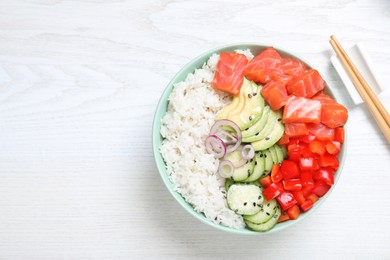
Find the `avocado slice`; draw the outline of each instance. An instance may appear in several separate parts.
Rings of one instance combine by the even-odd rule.
[[[270,112],[270,108],[269,106],[265,106],[261,115],[260,119],[255,122],[252,126],[242,132],[242,137],[245,138],[252,136],[261,131],[265,126],[267,122]]]
[[[262,130],[253,135],[252,136],[243,138],[243,142],[253,142],[261,140],[268,136],[273,130],[276,124],[281,122],[281,116],[282,118],[281,111],[276,111],[270,110],[268,119],[266,124]]]
[[[284,127],[283,123],[279,122],[277,122],[271,133],[263,139],[252,143],[253,148],[254,146],[255,151],[259,151],[267,149],[273,145],[280,139],[284,132]]]
[[[263,98],[260,93],[261,87],[255,83],[244,78],[244,81],[240,91],[239,95],[234,97],[232,103],[224,108],[217,116],[217,119],[228,119],[234,122],[238,125],[241,130],[248,128],[260,119],[263,111],[265,102]]]

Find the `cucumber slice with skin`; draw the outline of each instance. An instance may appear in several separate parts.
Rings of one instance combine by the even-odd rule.
[[[270,110],[266,125],[264,127],[260,132],[258,132],[251,136],[243,138],[242,139],[243,142],[253,142],[258,141],[263,139],[271,133],[275,125],[278,121],[279,116],[276,111]]]
[[[272,218],[275,215],[276,209],[278,206],[276,199],[273,199],[269,201],[264,201],[264,203],[262,209],[257,213],[253,215],[244,215],[243,218],[247,221],[249,221],[255,224],[261,224],[266,222]]]
[[[270,174],[273,166],[273,162],[271,154],[269,151],[270,150],[267,150],[263,152],[265,161],[265,167],[264,174],[260,177],[264,177]]]
[[[244,181],[247,182],[252,182],[258,180],[264,172],[265,166],[265,160],[263,155],[262,152],[260,152],[255,154],[254,161],[255,161],[254,166],[253,173]]]
[[[265,138],[259,141],[253,142],[252,145],[254,147],[255,151],[259,151],[267,149],[273,145],[280,139],[284,132],[284,125],[280,122],[276,124],[271,134],[269,135]]]
[[[277,154],[275,149],[275,145],[273,146],[272,146],[269,148],[268,149],[270,153],[272,158],[273,164],[277,164],[279,163],[278,160]]]
[[[273,147],[274,147],[276,152],[278,163],[280,163],[284,160],[285,156],[283,153],[282,148],[278,145],[275,144]]]
[[[252,159],[248,161],[243,165],[241,167],[235,168],[233,174],[231,178],[233,181],[238,182],[243,181],[249,177],[253,172],[255,162],[254,159]],[[238,149],[228,154],[226,159],[231,161],[233,163],[238,162],[243,159],[242,158],[241,153],[241,149]]]
[[[232,180],[228,178],[226,179],[225,180],[225,190],[228,191],[231,185],[233,185],[235,182]]]
[[[250,184],[234,184],[230,186],[230,187],[227,193],[227,203],[230,209],[238,214],[243,215],[254,215],[260,211],[264,200],[261,189],[258,186]]]
[[[269,106],[265,106],[263,110],[262,114],[259,120],[258,120],[250,127],[242,132],[242,138],[246,138],[254,135],[262,130],[265,126],[267,122],[270,112],[270,108]]]
[[[248,228],[254,231],[261,232],[265,232],[271,229],[276,225],[281,214],[281,210],[279,206],[277,206],[275,213],[268,221],[260,224],[256,224],[244,219],[245,222]]]

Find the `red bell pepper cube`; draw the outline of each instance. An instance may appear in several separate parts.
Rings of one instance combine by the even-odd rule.
[[[298,165],[294,161],[288,160],[284,160],[281,165],[280,170],[285,180],[293,178],[298,178],[300,174]]]
[[[302,171],[309,171],[316,170],[320,167],[319,166],[316,159],[312,157],[308,157],[310,158],[300,158],[299,165],[299,166]]]
[[[336,155],[340,152],[341,147],[341,143],[336,141],[328,141],[326,144],[326,149],[329,154]]]
[[[277,183],[275,182],[280,182],[283,178],[283,176],[280,171],[280,165],[278,164],[274,164],[271,171],[271,178],[272,182]]]
[[[334,137],[334,141],[341,142],[339,143],[344,143],[344,128],[340,127],[339,127],[335,129]]]
[[[316,194],[312,193],[311,193],[306,197],[308,201],[309,200],[310,200],[314,203],[319,200],[319,198]]]
[[[298,191],[291,191],[291,192],[296,200],[298,205],[299,205],[306,201],[306,198],[304,196],[302,191],[300,190],[296,190]]]
[[[313,185],[314,183],[313,177],[312,174],[314,174],[310,171],[302,171],[300,176],[301,182],[304,187],[306,186]]]
[[[294,191],[301,190],[302,188],[302,184],[300,179],[286,179],[288,180],[283,180],[283,186],[285,190]]]
[[[283,212],[279,218],[278,221],[278,223],[286,221],[290,219],[288,214],[286,213],[288,212]]]
[[[322,181],[329,185],[335,184],[334,183],[334,169],[327,167],[325,168],[321,168],[317,171],[313,173],[313,179],[317,181]]]
[[[298,218],[300,214],[300,210],[298,206],[296,205],[294,205],[288,209],[287,212],[288,215],[291,220],[294,220]]]
[[[280,195],[283,190],[281,189],[280,185],[279,185],[275,183],[271,183],[268,187],[263,190],[263,194],[268,201]]]
[[[271,185],[272,181],[270,176],[268,175],[269,176],[264,177],[259,180],[259,182],[262,186],[266,188],[267,187],[270,185]]]
[[[309,145],[309,148],[311,152],[317,154],[322,155],[326,152],[326,148],[323,142],[322,142],[318,140],[316,140],[312,141]]]
[[[320,157],[318,161],[319,166],[322,167],[330,167],[334,169],[337,169],[339,165],[339,162],[337,156],[325,153],[325,154]]]
[[[328,192],[331,187],[331,186],[322,181],[316,181],[312,190],[312,192],[316,194],[317,196],[321,197],[325,195]]]
[[[297,202],[292,193],[288,191],[285,191],[276,197],[276,198],[279,203],[279,204],[283,210],[287,210],[288,209],[294,205],[298,203]]]
[[[307,211],[314,205],[313,201],[309,200],[306,201],[300,205],[300,208],[303,209],[301,210],[305,212]]]

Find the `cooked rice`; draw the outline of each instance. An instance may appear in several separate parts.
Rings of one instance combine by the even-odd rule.
[[[219,176],[218,172],[219,160],[206,152],[204,143],[215,120],[215,115],[232,100],[227,94],[214,90],[211,86],[219,56],[214,53],[201,69],[196,69],[194,73],[188,75],[184,81],[175,84],[169,98],[168,110],[162,121],[161,134],[164,140],[160,151],[166,163],[167,171],[176,191],[180,193],[187,202],[191,204],[196,212],[203,212],[206,217],[212,221],[229,227],[240,228],[245,226],[242,217],[229,209],[226,202],[225,179]],[[244,51],[238,51],[252,60],[253,56],[249,49]]]

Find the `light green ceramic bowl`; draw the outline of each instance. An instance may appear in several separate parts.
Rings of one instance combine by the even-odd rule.
[[[184,80],[189,73],[193,73],[195,69],[200,68],[208,59],[212,54],[226,51],[231,52],[238,49],[242,49],[243,50],[249,48],[254,55],[259,53],[269,46],[251,43],[239,43],[218,47],[210,50],[202,54],[191,61],[178,72],[167,86],[161,97],[156,110],[153,123],[153,131],[152,135],[153,141],[153,148],[155,161],[160,175],[166,187],[179,204],[188,212],[193,216],[202,222],[215,228],[227,232],[246,235],[263,235],[275,232],[280,231],[303,220],[315,212],[318,207],[324,202],[335,187],[342,171],[346,155],[347,139],[346,132],[348,131],[345,128],[345,142],[341,150],[339,157],[340,165],[335,176],[335,183],[327,194],[314,204],[313,208],[306,213],[302,213],[297,220],[278,223],[274,228],[267,232],[263,233],[259,232],[255,232],[245,228],[239,229],[230,228],[219,224],[216,224],[209,220],[201,213],[195,212],[191,205],[186,202],[180,194],[173,190],[173,186],[168,177],[165,163],[160,153],[160,147],[163,139],[160,134],[161,124],[161,120],[166,113],[168,104],[168,98],[173,88],[174,84]],[[273,45],[274,48],[277,49],[282,56],[288,56],[302,59],[288,52]],[[330,88],[326,87],[325,92],[337,100]],[[312,67],[311,65],[304,61],[308,67]]]

